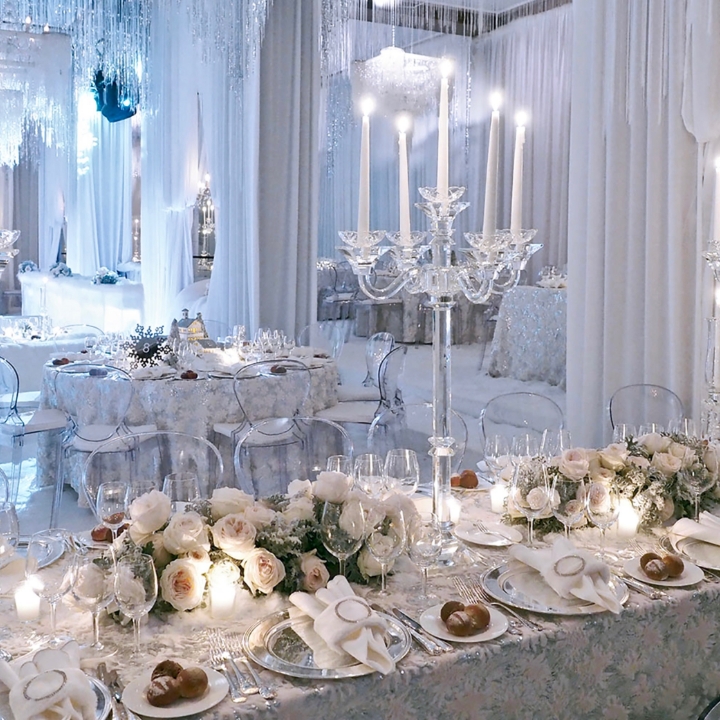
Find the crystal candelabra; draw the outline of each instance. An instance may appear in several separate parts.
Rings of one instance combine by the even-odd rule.
[[[12,247],[18,239],[20,235],[20,231],[16,230],[10,230],[2,229],[0,232],[0,278],[12,259],[18,254],[19,250]]]
[[[430,219],[430,234],[422,232],[401,233],[340,231],[340,236],[344,243],[339,249],[349,262],[364,293],[372,299],[385,299],[405,289],[412,294],[427,293],[433,313],[433,436],[430,440],[433,469],[433,509],[442,525],[445,538],[443,560],[450,564],[455,549],[449,500],[451,496],[451,465],[456,443],[450,432],[451,400],[452,309],[459,292],[473,303],[483,304],[491,297],[517,285],[528,259],[543,246],[531,243],[537,230],[508,231],[504,229],[486,237],[481,233],[465,233],[470,249],[456,249],[452,236],[454,218],[470,204],[460,200],[466,188],[450,187],[447,196],[440,196],[436,188],[419,188],[424,202],[416,204]],[[380,246],[386,235],[392,245]]]

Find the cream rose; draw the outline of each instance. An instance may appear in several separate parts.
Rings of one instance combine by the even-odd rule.
[[[529,491],[526,497],[526,504],[532,511],[539,512],[545,510],[550,503],[550,497],[548,493],[544,488],[536,487]]]
[[[603,450],[599,451],[599,459],[602,466],[607,469],[617,472],[621,470],[625,467],[629,453],[624,443],[615,443],[609,445]]]
[[[418,511],[414,503],[410,497],[406,495],[398,493],[394,493],[387,498],[383,502],[386,514],[392,516],[401,513],[407,526],[411,524],[416,516],[418,515]]]
[[[148,536],[160,529],[168,520],[172,511],[170,498],[157,490],[153,490],[135,499],[130,505],[129,512],[132,523],[133,533],[138,536],[143,535]]]
[[[326,567],[325,562],[316,556],[316,550],[303,555],[300,560],[300,569],[303,575],[303,589],[308,592],[314,593],[319,589],[325,587],[329,580],[329,573]]]
[[[241,513],[247,508],[254,504],[254,498],[251,496],[236,488],[223,487],[215,489],[210,500],[212,518],[216,521],[228,515]]]
[[[179,555],[187,553],[199,547],[209,551],[208,529],[203,519],[198,513],[192,511],[174,514],[163,532],[163,541],[166,549],[172,554]]]
[[[382,572],[382,568],[380,564],[370,553],[364,546],[358,555],[357,562],[358,568],[365,578],[380,576]],[[389,571],[394,565],[394,560],[387,565]]]
[[[672,441],[669,437],[660,435],[659,433],[649,433],[638,438],[637,442],[642,447],[650,454],[652,455],[659,452],[666,452]]]
[[[352,479],[342,473],[338,472],[325,471],[318,474],[317,479],[312,485],[312,490],[314,497],[321,501],[339,504],[345,502],[349,494],[352,487]]]
[[[258,591],[268,595],[285,577],[285,569],[282,563],[275,555],[264,549],[256,548],[249,553],[243,561],[244,581],[254,596]]]
[[[711,474],[717,475],[719,467],[718,454],[718,449],[716,445],[712,444],[708,444],[705,448],[702,456],[703,462]]]
[[[232,558],[240,560],[244,559],[255,547],[256,529],[254,525],[245,519],[244,514],[233,514],[222,517],[211,529],[215,545]]]
[[[668,453],[678,458],[681,462],[682,468],[689,468],[696,462],[697,457],[693,449],[680,443],[672,442],[668,449]]]
[[[678,472],[682,467],[682,463],[681,459],[669,453],[661,452],[656,452],[653,456],[650,465],[666,477],[670,477]]]
[[[193,563],[201,574],[206,574],[212,565],[212,561],[208,552],[209,551],[199,547],[187,553],[186,559]]]
[[[192,610],[200,604],[203,598],[206,582],[204,577],[193,562],[187,559],[176,559],[167,566],[160,577],[160,588],[162,598],[177,610],[181,611]]]
[[[302,480],[296,479],[289,483],[286,495],[291,498],[301,495],[312,496],[312,483],[308,480]]]
[[[340,528],[353,538],[357,539],[361,538],[365,534],[366,518],[366,513],[362,504],[357,499],[352,499],[344,504],[338,522]],[[381,513],[380,517],[384,516]]]
[[[589,463],[586,452],[582,449],[570,449],[562,452],[558,466],[560,473],[569,479],[574,480],[579,480],[587,475],[589,468]]]
[[[152,544],[152,555],[153,561],[157,569],[159,570],[163,568],[173,560],[173,556],[166,548],[164,544],[164,535],[161,531],[153,534],[145,539],[145,544],[150,543]]]
[[[127,605],[137,605],[144,604],[147,599],[146,592],[143,584],[134,574],[132,568],[120,564],[117,571],[117,579],[118,587],[122,588],[122,597]]]
[[[312,520],[314,516],[314,508],[312,500],[306,496],[301,495],[293,498],[282,512],[283,517],[289,522],[297,522],[301,521]]]
[[[650,461],[646,458],[642,456],[629,456],[629,463],[642,470],[647,470],[650,466]]]
[[[595,471],[590,473],[590,478],[591,482],[596,483],[608,483],[612,482],[615,478],[615,472],[605,467],[600,467]]]
[[[609,512],[611,507],[611,501],[608,489],[603,483],[595,482],[591,484],[588,493],[588,506],[591,511],[599,514]]]
[[[243,513],[246,520],[252,524],[258,529],[266,526],[272,523],[277,513],[273,510],[259,503],[257,503],[252,506],[247,508]]]

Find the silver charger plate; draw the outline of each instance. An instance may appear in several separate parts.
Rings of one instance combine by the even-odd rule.
[[[487,592],[495,599],[504,604],[514,608],[544,614],[568,616],[589,615],[606,612],[605,608],[580,599],[565,599],[558,596],[546,585],[538,572],[526,566],[511,566],[504,564],[489,570],[483,576],[483,584]],[[615,593],[620,604],[624,604],[630,595],[626,584],[614,576],[610,578],[609,585]],[[530,594],[533,585],[548,591],[545,599],[539,599]],[[546,597],[554,595],[558,599],[551,602]]]
[[[247,630],[243,640],[245,650],[252,660],[266,669],[291,677],[324,680],[341,679],[366,675],[375,671],[364,665],[356,663],[333,669],[320,668],[315,665],[312,651],[294,630],[292,626],[310,620],[290,617],[287,609],[272,614],[257,622]],[[394,618],[382,613],[378,613],[387,623],[386,640],[389,654],[396,663],[406,655],[410,648],[411,639],[406,629]]]
[[[112,709],[111,697],[108,689],[105,685],[95,678],[89,677],[92,687],[97,699],[96,714],[96,720],[105,720],[109,716]]]

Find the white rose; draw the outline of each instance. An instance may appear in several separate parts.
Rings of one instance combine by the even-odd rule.
[[[704,448],[702,459],[709,472],[715,476],[718,472],[719,467],[718,456],[718,450],[717,445],[709,444]]]
[[[208,552],[206,549],[199,547],[187,553],[186,558],[189,561],[193,563],[201,574],[206,574],[212,565],[212,561]]]
[[[160,588],[162,598],[177,610],[181,611],[192,610],[201,603],[205,590],[206,580],[192,561],[185,559],[176,559],[167,566],[160,577]]]
[[[668,453],[680,459],[682,468],[689,468],[696,462],[697,457],[693,449],[680,443],[672,442],[668,449]]]
[[[302,480],[296,479],[289,483],[286,495],[291,498],[300,495],[304,495],[308,496],[312,494],[312,483],[308,480]]]
[[[609,445],[603,450],[599,451],[599,456],[600,462],[604,468],[617,472],[624,468],[629,454],[625,443],[615,443]]]
[[[364,546],[358,555],[357,562],[358,568],[365,578],[380,576],[382,572],[382,568],[380,564],[370,553]],[[394,565],[394,560],[386,566],[390,570]]]
[[[501,480],[508,484],[512,482],[514,475],[515,467],[511,462],[501,469],[498,476]]]
[[[641,446],[650,454],[652,455],[658,452],[665,452],[672,442],[669,437],[660,435],[659,433],[649,433],[638,438],[637,442]]]
[[[165,547],[168,551],[176,555],[185,554],[197,548],[209,550],[208,529],[203,519],[198,513],[190,511],[173,515],[163,533],[163,539]]]
[[[550,497],[544,488],[537,487],[534,488],[527,494],[526,499],[527,506],[534,511],[543,511],[549,503]]]
[[[241,513],[247,508],[254,504],[254,498],[240,490],[235,488],[222,487],[214,489],[210,502],[212,518],[216,521],[228,515]]]
[[[105,582],[105,574],[102,568],[98,565],[91,562],[83,565],[79,568],[73,585],[73,591],[78,593],[78,596],[89,599],[100,599],[104,596]]]
[[[613,482],[616,476],[614,471],[605,467],[600,467],[595,471],[590,473],[590,478],[591,482],[596,483],[608,483]]]
[[[213,536],[214,544],[232,558],[242,560],[255,548],[256,527],[246,520],[243,514],[231,514],[224,517],[215,523],[211,530]]]
[[[258,591],[268,595],[285,577],[285,569],[282,563],[275,555],[264,549],[256,548],[249,553],[243,561],[244,581],[254,596]]]
[[[289,522],[295,522],[308,520],[312,520],[314,516],[314,509],[313,502],[309,497],[301,495],[293,498],[282,513],[285,519]]]
[[[595,482],[590,485],[588,493],[588,505],[590,510],[598,514],[609,512],[611,504],[608,488],[603,484],[599,482]]]
[[[558,466],[560,473],[569,479],[574,480],[579,480],[587,475],[589,468],[589,463],[586,452],[582,449],[570,449],[562,452]]]
[[[650,466],[650,461],[646,458],[642,456],[629,456],[629,463],[642,470],[647,470]]]
[[[303,589],[308,592],[314,593],[319,589],[325,587],[329,580],[329,574],[324,561],[317,557],[314,550],[312,552],[304,554],[300,560],[300,569],[303,575]]]
[[[340,472],[325,471],[318,474],[317,479],[312,485],[312,490],[314,497],[323,502],[329,502],[337,504],[343,503],[347,498],[350,492],[352,485],[352,479]]]
[[[338,524],[341,529],[353,538],[358,539],[364,536],[365,532],[366,516],[363,506],[357,499],[351,499],[343,505]]]
[[[152,555],[153,561],[157,569],[162,569],[174,559],[172,554],[167,550],[164,544],[164,534],[160,532],[150,536],[145,540],[145,544],[150,543],[152,544]]]
[[[667,477],[670,477],[678,472],[682,467],[682,463],[681,459],[669,453],[661,452],[656,452],[653,456],[650,464],[662,474]]]
[[[398,493],[393,493],[384,500],[383,504],[385,508],[386,515],[391,516],[395,516],[401,513],[404,519],[405,523],[409,526],[418,514],[415,504],[409,496]]]
[[[156,489],[135,499],[130,505],[129,512],[134,532],[139,535],[149,535],[157,531],[168,521],[172,510],[170,498]]]
[[[146,592],[143,584],[134,574],[132,568],[124,565],[120,565],[117,571],[117,586],[122,588],[121,594],[126,605],[131,606],[146,604],[147,599]]]
[[[245,519],[259,529],[272,523],[277,513],[273,510],[259,503],[245,509],[244,514]]]

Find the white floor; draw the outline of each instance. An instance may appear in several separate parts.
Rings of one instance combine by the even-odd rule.
[[[489,377],[485,369],[487,357],[481,369],[480,364],[483,354],[483,347],[479,345],[461,345],[452,347],[452,408],[462,415],[468,425],[469,437],[467,459],[470,467],[480,451],[480,440],[478,421],[481,409],[488,400],[499,394],[516,391],[529,391],[547,395],[565,409],[565,392],[559,388],[538,382],[523,382],[511,379]],[[25,535],[48,525],[53,488],[36,488],[34,484],[35,456],[35,443],[29,439],[24,449],[23,476],[21,480],[18,507],[21,526],[21,534]],[[405,368],[400,384],[405,402],[432,401],[432,347],[427,345],[408,346]],[[344,383],[361,383],[366,374],[365,359],[365,339],[353,337],[345,346],[339,361],[341,378]],[[86,529],[95,524],[92,514],[87,508],[78,507],[78,497],[73,489],[65,487],[59,525],[75,530]],[[10,476],[9,451],[3,448],[0,458],[0,466]],[[361,442],[356,441],[356,451],[362,451]]]

